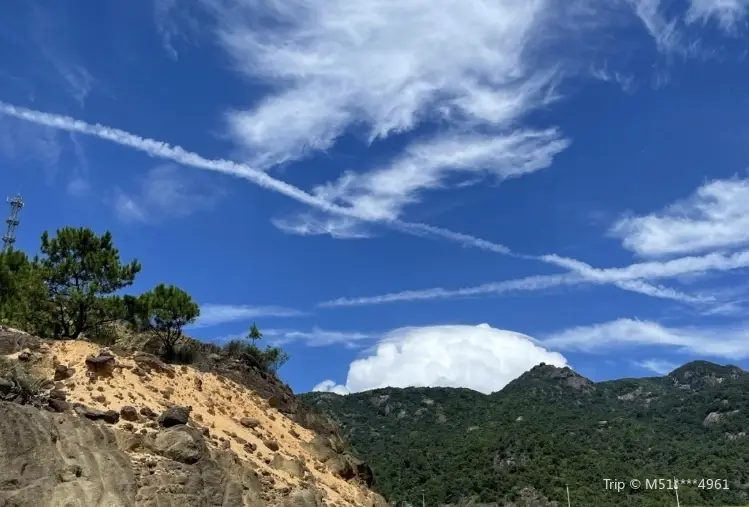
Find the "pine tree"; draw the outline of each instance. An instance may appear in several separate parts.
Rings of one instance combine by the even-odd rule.
[[[119,319],[123,313],[122,299],[114,294],[118,291],[130,286],[142,268],[138,260],[122,265],[119,252],[113,245],[111,233],[107,232],[98,237],[91,229],[66,227],[57,231],[57,236],[51,239],[46,231],[41,238],[41,252],[43,257],[36,262],[51,302],[53,323],[56,337],[77,339],[80,335],[101,325]]]

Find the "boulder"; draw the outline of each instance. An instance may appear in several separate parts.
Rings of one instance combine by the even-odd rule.
[[[133,422],[139,419],[137,410],[131,406],[123,406],[120,410],[120,415],[124,420]]]
[[[261,425],[259,419],[251,418],[244,417],[240,419],[240,424],[245,427],[248,428],[255,428]]]
[[[74,411],[80,416],[92,420],[101,420],[110,424],[116,424],[119,420],[119,413],[113,410],[103,411],[86,406],[82,404],[75,404],[73,407]]]
[[[59,399],[53,398],[48,399],[48,406],[54,411],[59,413],[66,412],[71,409],[71,405],[67,401]]]
[[[54,381],[60,381],[65,380],[69,378],[74,374],[74,370],[63,364],[58,364],[55,368]]]
[[[165,411],[158,419],[159,424],[164,427],[167,428],[178,425],[186,425],[189,419],[190,410],[188,407],[172,406]]]
[[[189,464],[193,464],[197,462],[202,458],[206,451],[205,443],[201,432],[195,429],[182,425],[177,425],[159,433],[156,437],[154,443],[154,450],[159,454],[165,457],[181,463]]]
[[[325,505],[321,492],[312,488],[306,488],[308,489],[299,490],[292,492],[291,495],[286,498],[283,503],[283,507],[320,507]]]
[[[103,375],[107,376],[112,375],[115,365],[115,358],[112,356],[101,356],[90,356],[86,358],[85,363],[90,371],[98,375]]]
[[[150,419],[156,419],[159,415],[153,411],[149,407],[145,406],[140,409],[140,414]]]
[[[263,444],[269,449],[272,451],[278,451],[280,447],[277,441],[268,439],[264,440],[263,439]]]
[[[53,389],[48,395],[50,399],[55,399],[59,400],[66,401],[67,397],[67,395],[65,391],[60,390],[56,389]]]
[[[271,466],[276,469],[284,472],[295,478],[303,478],[305,471],[305,465],[298,459],[288,459],[278,453],[273,456],[271,460]]]
[[[166,374],[169,378],[174,378],[175,374],[174,369],[160,360],[157,356],[142,352],[140,352],[133,356],[134,362],[143,370],[148,373],[154,372]]]

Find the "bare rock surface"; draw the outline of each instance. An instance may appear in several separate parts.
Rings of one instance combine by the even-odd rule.
[[[77,418],[46,413],[30,407],[0,401],[0,468],[3,472],[0,481],[0,505],[11,505],[19,507],[37,507],[57,505],[129,507],[135,505],[136,486],[130,460],[126,454],[118,449],[113,434],[106,428]]]

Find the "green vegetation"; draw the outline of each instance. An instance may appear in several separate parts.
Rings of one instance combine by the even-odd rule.
[[[241,359],[249,365],[274,374],[288,361],[289,355],[279,347],[268,345],[263,351],[255,343],[262,338],[262,334],[254,322],[253,323],[248,334],[244,339],[230,341],[225,345],[225,349],[230,356]]]
[[[33,401],[41,392],[44,381],[43,377],[35,374],[27,364],[17,361],[10,361],[0,356],[0,380],[3,380],[3,387],[0,391],[0,400],[11,401],[21,404],[27,404]]]
[[[40,272],[24,252],[17,251],[0,252],[0,324],[12,324],[39,335],[47,334],[51,324],[49,309],[47,305],[47,291],[43,283]]]
[[[681,505],[732,506],[749,504],[749,431],[749,374],[738,368],[694,361],[664,377],[619,380],[594,384],[568,370],[541,365],[512,382],[500,392],[486,395],[465,389],[434,388],[384,389],[344,396],[327,393],[302,394],[303,400],[337,420],[356,453],[371,465],[376,475],[375,488],[389,500],[420,505],[423,490],[427,505],[485,503],[504,505],[548,505],[522,500],[523,491],[531,488],[547,499],[566,505],[565,485],[569,485],[573,506],[674,506],[674,491],[606,491],[603,479],[690,478],[728,479],[730,490],[708,490],[686,485],[679,488]]]
[[[152,332],[161,340],[166,358],[172,361],[176,356],[176,347],[182,337],[182,330],[185,325],[195,322],[200,313],[199,307],[192,299],[190,295],[178,287],[159,284],[153,290],[143,293],[138,298],[126,297],[126,303],[128,318],[135,328],[143,332]]]
[[[41,237],[40,254],[31,259],[25,253],[12,250],[0,253],[0,323],[16,327],[43,338],[72,339],[83,337],[104,345],[116,344],[119,324],[124,323],[135,333],[146,333],[158,338],[164,360],[187,364],[196,360],[196,347],[183,336],[183,328],[197,319],[200,313],[199,307],[188,293],[176,286],[161,284],[139,295],[122,294],[123,290],[131,287],[142,268],[138,260],[123,263],[109,231],[100,236],[90,229],[66,227],[57,231],[53,238],[45,231]],[[251,365],[273,374],[290,358],[278,347],[267,346],[263,351],[255,345],[263,336],[254,322],[246,341],[228,344],[222,352],[242,358]]]
[[[57,236],[51,239],[46,231],[41,236],[41,252],[43,257],[35,259],[34,266],[39,272],[47,291],[47,295],[52,308],[51,315],[55,337],[77,339],[81,334],[122,317],[122,299],[114,293],[131,285],[142,267],[135,260],[125,265],[121,264],[118,250],[113,245],[110,232],[99,237],[91,229],[67,227],[57,231]]]

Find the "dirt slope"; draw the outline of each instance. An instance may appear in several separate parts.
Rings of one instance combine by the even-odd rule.
[[[259,479],[261,493],[255,498],[271,505],[281,504],[313,489],[321,501],[293,502],[292,505],[347,505],[367,507],[383,504],[383,500],[356,480],[351,460],[337,453],[328,439],[300,426],[273,408],[255,392],[223,377],[184,366],[169,366],[146,354],[118,356],[91,343],[82,341],[43,342],[34,350],[25,350],[5,356],[32,365],[34,370],[50,380],[47,384],[48,409],[82,419],[98,419],[92,424],[108,426],[133,464],[148,463],[154,447],[159,447],[171,430],[157,414],[171,414],[170,407],[186,407],[189,418],[187,425],[205,444],[206,450],[212,457],[228,454],[239,466],[254,472]],[[128,440],[129,436],[141,439],[137,445]],[[181,441],[187,437],[171,437]]]

